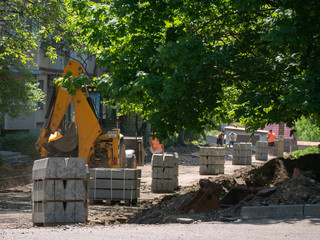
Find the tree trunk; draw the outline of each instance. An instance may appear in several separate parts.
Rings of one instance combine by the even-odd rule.
[[[282,121],[279,125],[279,131],[278,142],[277,153],[277,157],[281,157],[283,156],[284,148],[284,128],[285,126],[283,122]]]
[[[182,144],[184,144],[185,134],[185,130],[183,130],[179,132],[178,140],[178,144],[184,145]]]

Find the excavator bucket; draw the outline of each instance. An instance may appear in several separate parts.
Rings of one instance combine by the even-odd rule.
[[[207,179],[200,179],[199,183],[200,185],[200,189],[196,194],[194,198],[188,203],[187,204],[183,204],[176,212],[178,214],[183,214],[187,213],[191,210],[192,210],[196,213],[201,213],[199,212],[208,213],[219,208],[219,190],[220,186],[218,184],[214,183]]]

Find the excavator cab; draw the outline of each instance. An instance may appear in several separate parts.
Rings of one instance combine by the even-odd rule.
[[[41,153],[41,157],[57,156],[60,157],[83,157],[90,168],[99,167],[124,168],[126,164],[125,146],[123,143],[123,137],[120,133],[120,129],[113,129],[103,134],[95,111],[94,105],[88,93],[77,88],[75,95],[70,95],[67,90],[60,86],[56,90],[49,105],[43,129],[39,138],[35,145],[37,150]],[[68,72],[72,71],[72,77],[79,76],[82,72],[82,68],[81,64],[75,61],[69,61],[61,77],[65,77]]]

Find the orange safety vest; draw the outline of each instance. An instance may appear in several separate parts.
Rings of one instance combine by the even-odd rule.
[[[150,149],[153,154],[159,153],[163,153],[164,151],[164,145],[162,144],[160,144],[159,140],[156,138],[154,138],[150,137],[149,139],[150,145]]]
[[[269,132],[267,136],[268,142],[268,143],[272,142],[276,142],[275,141],[276,136],[275,133],[271,132],[271,135]]]

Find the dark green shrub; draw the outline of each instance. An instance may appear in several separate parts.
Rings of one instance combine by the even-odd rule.
[[[1,155],[0,156],[0,166],[1,166],[5,163],[5,159],[4,161]]]
[[[1,150],[17,152],[19,152],[25,155],[28,155],[34,159],[36,159],[40,158],[40,154],[36,151],[35,146],[35,142],[37,141],[39,134],[35,133],[28,133],[18,132],[16,133],[8,134],[2,137],[0,137],[0,142]]]
[[[292,156],[296,157],[294,158],[299,158],[306,155],[311,154],[319,154],[319,150],[318,146],[313,146],[306,149],[302,150],[297,150],[292,153]]]

